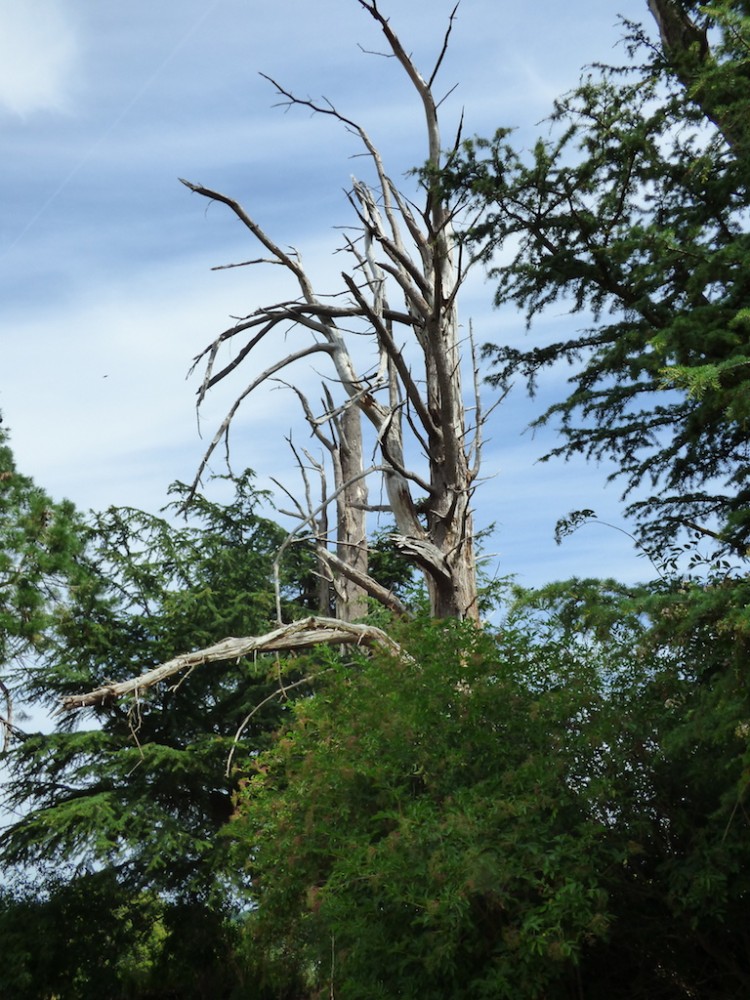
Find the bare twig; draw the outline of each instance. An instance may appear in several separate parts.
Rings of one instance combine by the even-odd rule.
[[[280,589],[280,564],[286,550],[296,539],[300,531],[307,525],[314,527],[315,519],[326,507],[355,482],[377,472],[392,471],[386,467],[373,465],[342,483],[315,508],[308,516],[301,520],[300,524],[288,533],[278,550],[273,562],[273,575],[276,598],[277,621],[281,624],[282,620]]]
[[[236,731],[228,757],[225,772],[226,777],[231,776],[231,768],[237,746],[241,738],[244,731],[257,713],[266,705],[277,698],[282,697],[286,697],[286,692],[306,684],[312,683],[316,678],[311,675],[285,685],[280,686],[255,706],[242,722]]]

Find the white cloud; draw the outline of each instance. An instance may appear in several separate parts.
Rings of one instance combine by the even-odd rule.
[[[65,13],[64,5],[58,0],[0,0],[0,21],[3,27],[0,37],[0,108],[20,116],[40,111],[64,111],[68,103],[71,76],[78,48],[75,30]]]

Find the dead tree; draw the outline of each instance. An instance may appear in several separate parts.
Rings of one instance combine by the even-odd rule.
[[[434,82],[445,54],[456,11],[454,7],[435,66],[427,78],[419,72],[375,0],[356,0],[378,25],[391,53],[406,73],[423,110],[426,142],[422,208],[418,209],[388,176],[381,155],[365,130],[327,101],[302,100],[272,80],[284,103],[331,117],[358,137],[375,173],[374,186],[353,178],[349,198],[357,220],[343,244],[351,265],[341,273],[342,286],[323,295],[315,289],[297,253],[284,251],[238,201],[205,185],[182,181],[194,192],[228,207],[263,249],[264,256],[247,263],[281,265],[294,282],[297,294],[285,301],[260,307],[220,334],[195,360],[205,366],[198,405],[212,387],[251,362],[252,350],[281,327],[308,338],[247,383],[211,442],[198,475],[219,442],[228,434],[232,419],[242,401],[265,382],[283,375],[299,359],[328,356],[332,377],[325,387],[321,409],[317,414],[300,390],[296,390],[311,430],[328,452],[333,473],[332,499],[337,498],[336,540],[319,539],[319,552],[337,592],[337,618],[357,618],[364,609],[364,599],[379,592],[368,573],[366,545],[368,502],[363,422],[370,427],[386,505],[396,525],[394,539],[400,552],[423,571],[435,617],[477,618],[477,588],[471,500],[479,467],[481,419],[477,399],[473,399],[472,427],[468,428],[464,399],[465,367],[470,366],[469,388],[476,395],[476,375],[467,335],[458,327],[457,296],[464,274],[452,224],[458,207],[441,194],[437,180],[443,157]],[[352,343],[366,332],[376,349],[377,362],[365,371],[358,367]],[[313,534],[314,521],[298,502],[297,512]],[[222,350],[232,343],[236,357],[222,365]]]
[[[274,83],[284,102],[331,117],[358,137],[375,173],[373,186],[354,178],[348,196],[357,221],[343,244],[351,266],[341,273],[342,286],[323,296],[316,291],[297,253],[284,251],[235,199],[203,185],[182,181],[194,192],[228,207],[262,248],[263,255],[247,264],[281,266],[296,285],[295,296],[257,309],[215,338],[194,362],[205,365],[198,406],[212,387],[248,364],[254,348],[280,330],[302,336],[292,351],[249,379],[214,436],[195,479],[196,485],[214,449],[228,435],[231,422],[244,399],[270,380],[282,381],[295,393],[314,440],[321,446],[334,476],[329,490],[326,465],[291,441],[304,486],[303,497],[284,489],[299,521],[276,555],[276,575],[286,547],[305,533],[314,540],[321,563],[320,615],[284,625],[277,602],[278,628],[262,637],[229,638],[212,646],[182,655],[129,681],[64,699],[63,710],[75,710],[132,694],[137,698],[151,686],[197,665],[252,654],[291,652],[326,644],[385,648],[408,661],[408,655],[386,634],[371,624],[350,622],[361,615],[368,596],[398,615],[406,609],[368,571],[366,533],[368,512],[386,509],[395,521],[394,541],[403,555],[423,571],[434,617],[478,619],[476,565],[471,504],[479,470],[483,416],[479,408],[478,375],[470,337],[460,331],[456,299],[466,273],[452,224],[462,206],[445,198],[438,181],[444,161],[433,85],[444,58],[456,12],[454,7],[433,71],[422,77],[374,0],[354,0],[373,18],[421,102],[427,143],[420,209],[389,178],[378,150],[364,129],[327,102],[303,101]],[[318,413],[289,372],[295,361],[327,358],[331,367]],[[369,367],[359,368],[354,347],[365,333],[372,348]],[[366,486],[377,476],[385,503],[370,505]],[[323,614],[329,581],[336,592],[336,619]],[[328,539],[328,507],[336,508],[336,538]],[[470,385],[472,418],[469,426],[464,400],[464,381]],[[323,496],[316,502],[309,474],[318,475]],[[373,443],[373,457],[365,463],[366,428]],[[222,363],[223,348],[235,346],[234,358]]]

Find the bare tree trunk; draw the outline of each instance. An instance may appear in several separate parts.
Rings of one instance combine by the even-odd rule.
[[[330,598],[331,584],[330,574],[327,561],[327,551],[329,532],[329,527],[327,505],[322,504],[320,515],[316,522],[315,535],[315,545],[317,560],[318,586],[317,591],[317,611],[320,616],[329,616],[331,609],[331,602]],[[326,500],[326,487],[325,478],[322,478],[322,492],[321,501]]]
[[[357,581],[357,577],[368,576],[367,515],[367,489],[365,477],[360,475],[364,468],[361,416],[359,410],[348,406],[336,421],[338,436],[337,465],[337,482],[344,487],[336,499],[337,513],[337,555],[344,564],[352,570],[352,575],[340,572],[334,576],[336,595],[336,618],[347,621],[356,621],[365,617],[368,611],[367,592]]]

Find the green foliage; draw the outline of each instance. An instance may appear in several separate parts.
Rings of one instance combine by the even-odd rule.
[[[267,976],[278,988],[307,979],[311,995],[332,979],[337,994],[350,998],[407,997],[551,996],[555,985],[569,981],[583,948],[607,933],[606,897],[598,885],[594,858],[601,855],[604,826],[599,818],[587,813],[571,778],[593,752],[582,736],[581,719],[599,703],[597,673],[581,659],[508,623],[501,636],[491,637],[459,623],[423,623],[398,635],[410,653],[408,659],[381,655],[336,669],[314,699],[299,703],[275,746],[261,756],[243,797],[234,830],[240,848],[252,845],[247,862],[255,874],[258,908],[255,942],[268,956]]]
[[[45,893],[6,890],[0,901],[0,951],[10,956],[0,976],[0,995],[133,998],[241,996],[293,1000],[331,992],[348,1000],[599,997],[609,1000],[719,1000],[746,995],[750,970],[743,928],[750,882],[747,798],[750,781],[750,710],[745,674],[750,641],[750,582],[725,570],[640,588],[580,579],[514,595],[497,634],[455,620],[388,623],[404,655],[316,652],[281,664],[273,658],[197,669],[173,688],[152,690],[132,704],[97,709],[97,729],[25,735],[7,755],[9,802],[24,814],[0,836],[6,871],[28,863],[53,873]],[[281,530],[257,514],[259,496],[246,475],[228,506],[197,498],[191,521],[179,526],[135,511],[110,511],[96,520],[64,603],[58,604],[38,669],[28,665],[16,677],[26,694],[48,698],[122,677],[227,635],[265,631],[275,608],[269,580]],[[286,606],[302,611],[307,554],[284,580]],[[308,673],[316,679],[291,703],[268,695]],[[233,734],[244,722],[243,737],[226,772]]]
[[[75,560],[83,545],[83,524],[70,501],[56,503],[28,477],[18,473],[6,431],[0,426],[0,667],[4,673],[13,660],[41,645],[50,622],[50,614],[65,592],[65,587],[75,574]]]
[[[59,997],[68,1000],[174,1000],[210,1000],[248,993],[234,993],[235,988],[247,988],[237,956],[240,929],[226,915],[196,903],[174,905],[150,893],[129,893],[109,871],[101,871],[67,881],[55,875],[35,878],[36,887],[28,883],[0,893],[0,947],[4,959],[0,965],[0,996],[20,1000],[45,1000]]]
[[[110,867],[134,887],[159,889],[189,899],[223,894],[223,843],[216,833],[229,821],[237,778],[224,775],[235,732],[253,709],[278,687],[279,667],[273,657],[198,668],[172,687],[162,687],[127,704],[110,704],[95,712],[97,728],[78,732],[71,728],[78,719],[62,719],[59,731],[20,738],[5,758],[11,775],[6,785],[6,805],[23,815],[0,836],[5,863],[68,862]],[[266,632],[276,613],[270,567],[284,533],[281,528],[255,513],[260,497],[247,474],[235,481],[236,497],[226,506],[196,496],[189,507],[190,522],[180,526],[138,511],[112,509],[93,519],[86,552],[79,557],[79,577],[66,603],[58,608],[55,627],[37,664],[24,666],[16,676],[17,689],[28,699],[57,707],[60,696],[130,677],[190,649],[201,648],[228,636]],[[272,699],[243,730],[246,747],[262,747],[284,708]],[[289,575],[284,582],[288,612],[300,589]],[[175,486],[176,497],[183,498],[185,489]]]
[[[306,691],[293,683],[336,662],[323,652],[285,662],[270,656],[196,669],[173,686],[144,693],[129,704],[111,703],[94,711],[95,728],[75,729],[81,717],[62,718],[56,733],[18,733],[5,759],[4,805],[19,816],[0,833],[0,850],[7,873],[41,865],[53,874],[54,885],[42,899],[33,893],[4,897],[8,918],[0,928],[0,950],[12,949],[19,957],[18,984],[27,976],[29,995],[146,996],[155,984],[172,983],[173,996],[216,997],[241,986],[244,967],[233,951],[246,898],[245,878],[229,861],[227,831],[244,771],[226,769],[240,728],[239,756],[251,755],[270,745],[292,696]],[[264,496],[254,489],[251,473],[233,480],[234,498],[222,505],[200,495],[191,497],[184,524],[130,509],[111,509],[81,526],[74,567],[45,620],[50,627],[35,662],[19,661],[11,673],[18,694],[55,709],[61,696],[128,678],[185,651],[207,646],[229,635],[260,634],[275,625],[276,603],[272,584],[273,562],[286,533],[257,511]],[[81,958],[68,955],[68,938],[47,934],[47,925],[59,919],[79,927],[82,942],[105,935],[108,923],[98,911],[140,906],[147,899],[142,932],[151,951],[140,986],[132,985],[120,961],[90,968]],[[314,549],[304,543],[289,548],[281,568],[282,609],[287,619],[308,614],[317,599]],[[411,575],[383,541],[378,546],[378,574],[392,586],[407,586]],[[46,934],[53,952],[44,968],[23,957],[37,934]],[[141,948],[140,936],[112,939],[125,956]],[[86,893],[90,896],[90,910],[62,918]],[[178,484],[172,490],[177,511],[186,500],[186,488]],[[105,886],[101,899],[92,887]],[[10,993],[25,996],[16,984]]]
[[[0,941],[4,958],[0,966],[0,995],[25,1000],[59,996],[76,1000],[93,1000],[102,996],[125,997],[132,995],[131,990],[146,974],[156,943],[151,936],[160,908],[157,900],[146,897],[126,898],[109,873],[99,873],[68,883],[46,878],[44,892],[26,885],[0,895]],[[120,979],[123,989],[114,992],[112,984]]]
[[[0,980],[0,995],[17,997],[210,998],[247,995],[246,963],[237,955],[245,888],[228,861],[226,836],[242,771],[225,772],[237,730],[242,726],[241,749],[249,755],[270,744],[292,694],[273,698],[281,682],[292,684],[311,664],[301,658],[286,665],[269,656],[198,668],[173,686],[144,693],[129,704],[112,703],[94,711],[95,728],[76,730],[80,717],[61,719],[56,733],[20,733],[5,758],[4,805],[19,817],[0,832],[0,848],[6,874],[32,869],[51,873],[47,891],[5,892],[0,910],[0,952],[13,955]],[[183,524],[130,509],[113,509],[92,518],[76,558],[76,573],[51,613],[46,639],[35,662],[18,662],[13,675],[16,690],[26,699],[57,708],[59,697],[137,674],[189,649],[205,647],[229,635],[260,634],[275,625],[276,606],[271,567],[286,532],[257,512],[262,499],[249,473],[232,481],[234,496],[226,505],[198,495],[191,499]],[[288,618],[310,613],[304,601],[314,595],[312,549],[303,545],[292,548],[281,570],[282,606]],[[176,509],[186,500],[186,488],[173,487]]]
[[[750,708],[746,667],[750,638],[750,580],[725,576],[667,581],[639,591],[597,581],[571,581],[522,597],[525,607],[558,620],[570,637],[593,638],[605,648],[616,642],[606,680],[607,709],[594,728],[603,753],[586,790],[604,817],[622,860],[620,865],[601,871],[608,896],[611,933],[607,946],[592,951],[581,971],[582,982],[592,984],[591,995],[613,997],[740,997],[746,993],[750,971],[743,917],[750,894],[749,817],[746,804],[750,785]]]
[[[523,349],[489,346],[487,352],[497,366],[491,381],[504,386],[520,374],[534,391],[540,371],[563,360],[572,366],[570,395],[549,408],[536,423],[559,422],[564,440],[547,455],[613,458],[631,501],[631,509],[651,547],[668,547],[683,526],[698,523],[720,534],[719,542],[744,556],[750,542],[748,432],[750,417],[750,282],[750,232],[747,225],[750,202],[750,17],[745,4],[726,0],[700,8],[711,18],[711,49],[655,50],[636,26],[630,25],[630,66],[589,74],[574,92],[556,102],[551,119],[552,138],[538,141],[529,154],[515,152],[504,129],[492,140],[468,141],[444,174],[443,184],[464,189],[487,210],[482,224],[467,235],[497,278],[497,303],[512,302],[525,309],[529,322],[557,302],[594,318],[592,327],[564,340]],[[503,263],[493,263],[497,249],[503,248]],[[646,64],[634,63],[645,52]]]
[[[423,622],[399,627],[406,658],[378,655],[329,670],[313,698],[298,702],[274,746],[258,757],[233,826],[237,862],[252,871],[257,910],[248,928],[251,950],[262,957],[258,975],[275,996],[337,994],[347,998],[591,997],[635,999],[742,996],[747,958],[742,927],[750,886],[747,795],[750,704],[740,666],[746,656],[749,620],[733,612],[747,596],[747,583],[691,584],[640,591],[594,581],[573,581],[535,593],[523,593],[495,637],[458,623]]]

